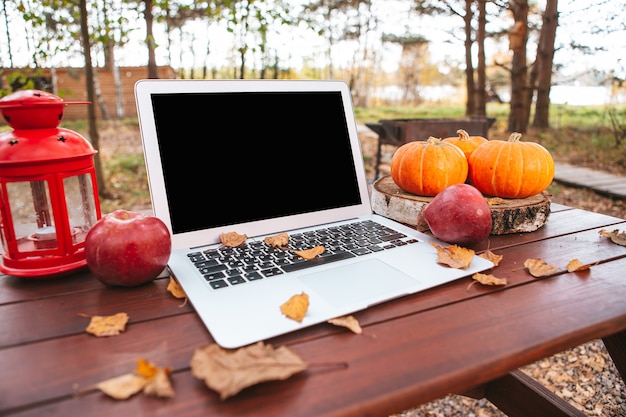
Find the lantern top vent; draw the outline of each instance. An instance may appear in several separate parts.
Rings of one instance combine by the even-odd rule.
[[[66,102],[58,96],[44,91],[36,90],[21,90],[4,97],[0,100],[0,112],[9,125],[14,129],[33,129],[54,128],[58,126],[62,120],[65,107],[70,104],[88,104],[91,102]]]

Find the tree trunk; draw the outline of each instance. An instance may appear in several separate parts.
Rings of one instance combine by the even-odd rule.
[[[87,9],[86,0],[79,0],[80,10],[81,41],[85,58],[85,66],[86,82],[87,98],[90,103],[88,108],[89,135],[92,146],[97,149],[99,148],[99,134],[97,126],[97,121],[95,109],[95,104],[94,77],[91,56],[91,47],[87,16]],[[94,155],[94,165],[99,194],[103,197],[107,195],[106,187],[99,152]]]
[[[528,0],[511,0],[509,6],[514,18],[514,26],[510,29],[509,34],[510,49],[513,50],[513,56],[511,72],[511,89],[510,108],[508,130],[512,132],[516,132],[525,133],[527,129],[528,117],[528,113],[530,109],[530,103],[527,102],[527,63],[526,53],[528,21]]]
[[[472,46],[473,42],[472,31],[472,24],[473,15],[472,8],[473,0],[466,0],[465,17],[464,15],[465,27],[465,53],[466,71],[465,69],[466,77],[466,92],[467,98],[465,115],[474,115],[476,112],[475,95],[474,70],[472,60]]]
[[[144,0],[145,8],[144,12],[144,16],[146,23],[146,43],[148,51],[148,77],[153,79],[158,78],[158,70],[156,62],[155,50],[156,46],[153,33],[153,16],[152,12],[153,6],[153,0]]]
[[[475,113],[473,114],[484,116],[486,115],[486,65],[485,52],[486,22],[486,0],[478,0],[478,24],[476,42],[478,46],[477,67],[477,82],[475,94]]]
[[[553,60],[555,49],[554,43],[558,24],[558,0],[547,0],[543,20],[538,46],[537,59],[538,76],[537,83],[537,96],[533,126],[540,128],[549,128],[549,117],[551,78],[552,74]]]

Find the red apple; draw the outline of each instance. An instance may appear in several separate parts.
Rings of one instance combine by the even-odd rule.
[[[463,245],[477,243],[487,239],[491,232],[492,224],[491,209],[480,191],[469,184],[455,184],[440,191],[424,209],[422,214],[433,235],[439,239],[446,242]]]
[[[132,287],[146,283],[156,278],[165,269],[171,253],[171,236],[165,224],[158,218],[133,211],[117,210],[102,217],[89,231],[85,240],[85,249],[87,265],[96,278],[107,285]]]

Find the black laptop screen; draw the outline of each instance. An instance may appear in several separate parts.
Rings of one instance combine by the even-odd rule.
[[[152,100],[171,220],[174,233],[189,232],[209,228],[348,206],[361,203],[341,94],[337,92],[249,92],[245,93],[204,93],[152,94]]]

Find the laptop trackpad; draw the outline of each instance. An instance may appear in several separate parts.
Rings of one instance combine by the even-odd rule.
[[[304,283],[330,304],[337,307],[345,307],[355,305],[362,307],[368,306],[373,300],[377,303],[387,298],[410,293],[410,288],[414,288],[419,284],[417,280],[377,259],[369,259],[336,268],[304,275],[299,277]]]

